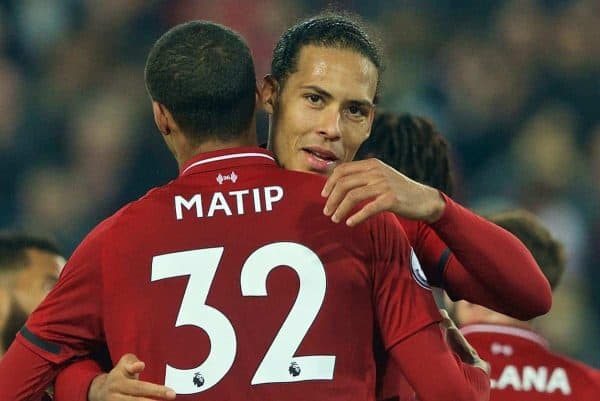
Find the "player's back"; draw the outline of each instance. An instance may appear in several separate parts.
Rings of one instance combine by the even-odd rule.
[[[381,256],[373,253],[372,241],[391,241],[390,248],[396,247],[400,237],[375,238],[380,234],[373,229],[382,216],[354,229],[332,223],[321,213],[325,201],[319,196],[324,182],[320,177],[278,169],[267,153],[230,157],[232,152],[216,152],[184,170],[178,179],[126,207],[114,219],[104,257],[104,310],[107,341],[114,361],[124,352],[134,352],[148,365],[141,379],[166,383],[191,399],[238,400],[243,393],[244,399],[295,400],[315,399],[312,394],[343,400],[368,400],[373,398],[374,376],[372,348],[375,309],[373,291],[374,272],[370,262]],[[413,325],[427,324],[414,319]]]
[[[508,326],[479,324],[466,326],[461,330],[469,342],[475,347],[482,358],[491,364],[491,401],[552,401],[565,400],[590,401],[600,399],[600,376],[598,372],[583,364],[552,352],[544,338],[533,332],[525,329]]]

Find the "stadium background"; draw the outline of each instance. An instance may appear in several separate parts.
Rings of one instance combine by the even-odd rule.
[[[538,325],[555,347],[600,368],[600,261],[600,113],[600,2],[596,0],[470,0],[347,1],[336,4],[363,16],[379,34],[386,48],[387,62],[381,107],[398,112],[406,111],[429,117],[452,142],[458,182],[457,199],[480,212],[523,206],[538,215],[565,244],[569,260],[567,276],[558,290],[550,317],[541,319]],[[149,188],[166,182],[177,174],[176,166],[155,128],[143,82],[143,66],[148,50],[159,35],[176,23],[197,18],[214,20],[236,29],[246,37],[255,56],[259,79],[268,71],[272,47],[283,30],[299,18],[319,11],[328,4],[314,0],[213,1],[75,0],[0,0],[0,228],[29,230],[57,238],[69,253],[93,226],[125,203],[144,194]],[[265,136],[266,120],[259,121],[261,134]]]

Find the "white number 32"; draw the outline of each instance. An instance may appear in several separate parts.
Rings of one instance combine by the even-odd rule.
[[[290,312],[251,380],[251,384],[293,382],[309,380],[332,380],[336,357],[329,355],[298,356],[294,355],[321,308],[326,290],[326,277],[323,265],[315,253],[304,245],[288,242],[279,242],[263,246],[252,253],[243,265],[241,273],[241,288],[243,296],[267,296],[266,283],[269,273],[278,266],[284,265],[290,267],[298,274],[300,286],[297,298]],[[193,325],[205,331],[211,342],[210,353],[204,362],[195,368],[182,370],[166,364],[165,384],[180,394],[190,394],[202,392],[216,385],[227,373],[234,363],[237,346],[236,333],[230,320],[218,310],[206,304],[206,300],[224,250],[220,247],[177,252],[154,257],[152,263],[152,281],[183,276],[190,276],[177,318],[176,326]]]

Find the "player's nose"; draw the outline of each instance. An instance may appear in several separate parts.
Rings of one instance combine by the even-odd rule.
[[[318,129],[318,133],[322,136],[330,140],[337,140],[341,138],[341,117],[340,113],[336,110],[332,110],[324,111],[319,122]]]

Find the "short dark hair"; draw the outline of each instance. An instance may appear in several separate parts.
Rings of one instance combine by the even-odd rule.
[[[345,12],[328,11],[297,23],[288,29],[282,34],[274,49],[271,65],[271,75],[283,86],[288,76],[297,71],[298,58],[302,48],[307,45],[345,49],[355,51],[370,60],[378,70],[378,87],[384,67],[380,48],[359,16]]]
[[[552,289],[556,287],[560,281],[565,269],[566,260],[562,244],[554,238],[546,227],[541,223],[537,217],[523,209],[516,209],[487,216],[490,221],[508,231],[517,237],[529,250],[540,267],[542,272],[549,282]]]
[[[25,234],[7,233],[0,233],[0,272],[26,266],[30,262],[26,251],[30,249],[35,249],[57,255],[61,255],[60,249],[52,240]]]
[[[256,100],[256,81],[254,65],[250,50],[242,37],[227,27],[207,21],[192,21],[174,27],[158,39],[149,53],[145,69],[145,79],[147,91],[153,100],[163,105],[169,110],[187,138],[197,143],[210,139],[228,140],[235,138],[248,129],[253,119]]]
[[[357,153],[356,158],[361,159],[376,157],[410,178],[435,188],[451,196],[453,192],[453,181],[449,146],[446,140],[427,119],[409,114],[398,115],[388,112],[381,112],[376,115],[369,138],[362,144]]]

